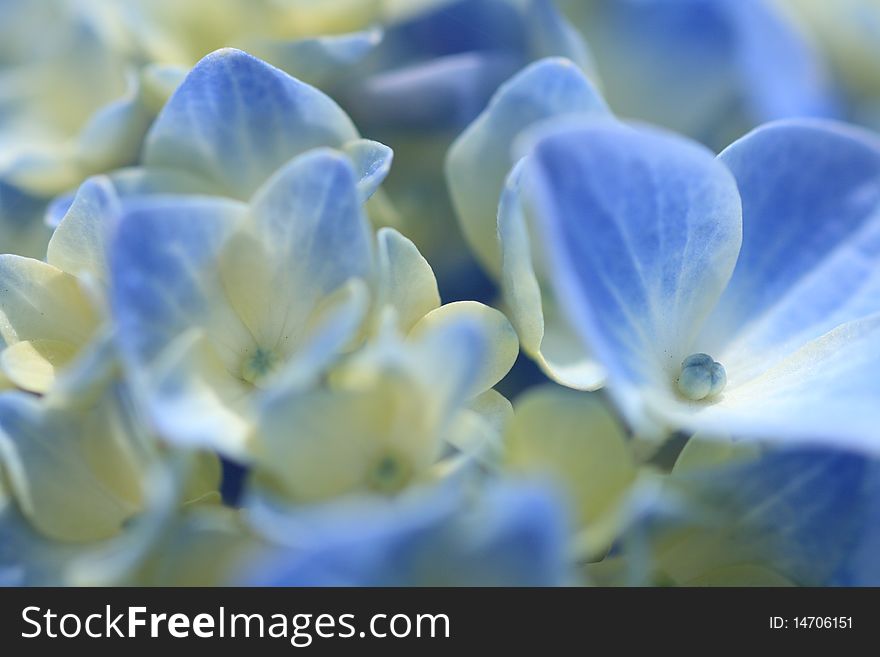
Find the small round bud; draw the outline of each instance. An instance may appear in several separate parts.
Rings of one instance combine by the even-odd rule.
[[[727,382],[726,372],[723,366],[706,354],[698,353],[687,357],[682,363],[681,370],[677,383],[678,390],[685,398],[696,401],[716,396],[724,390]]]

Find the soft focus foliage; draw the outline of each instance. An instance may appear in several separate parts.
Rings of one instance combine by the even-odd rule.
[[[880,585],[880,141],[877,137],[880,3],[870,0],[359,0],[0,0],[0,585],[535,586],[586,585]]]

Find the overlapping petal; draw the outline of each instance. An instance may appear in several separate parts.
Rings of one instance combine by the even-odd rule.
[[[243,572],[243,583],[254,585],[350,586],[509,585],[551,586],[565,583],[569,577],[564,560],[565,523],[557,499],[543,488],[499,483],[488,488],[478,500],[469,503],[464,486],[449,485],[415,493],[379,508],[374,504],[354,504],[339,510],[327,510],[334,522],[321,524],[321,530],[309,532],[306,547],[291,555],[291,546],[302,546],[302,523],[293,523],[297,531],[285,531],[279,521],[271,530],[274,538],[291,541],[288,546],[256,552]]]
[[[610,392],[639,430],[646,424],[640,393],[641,388],[671,389],[680,362],[688,355],[701,325],[718,300],[733,271],[741,240],[741,207],[733,177],[708,151],[689,141],[660,132],[603,121],[548,135],[536,146],[531,162],[534,201],[546,238],[558,295],[570,320],[607,372]]]
[[[214,184],[219,193],[246,201],[279,167],[296,155],[320,146],[340,147],[360,136],[344,112],[327,95],[240,51],[224,49],[207,56],[193,69],[165,106],[147,136],[142,161],[145,167],[184,169]]]
[[[463,231],[482,264],[493,274],[498,275],[501,267],[496,222],[498,204],[507,176],[513,165],[513,145],[520,133],[543,120],[580,114],[603,116],[609,113],[604,102],[582,72],[570,61],[559,59],[545,59],[529,66],[499,88],[488,107],[465,131],[452,146],[447,157],[446,171],[452,195]]]

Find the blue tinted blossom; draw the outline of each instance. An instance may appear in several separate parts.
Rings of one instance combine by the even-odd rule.
[[[876,584],[880,488],[876,465],[880,351],[880,139],[840,124],[804,118],[771,123],[737,139],[753,125],[776,118],[833,115],[838,110],[816,52],[829,54],[851,116],[864,116],[874,94],[869,18],[846,26],[869,0],[793,3],[789,15],[769,0],[204,0],[0,0],[0,248],[0,319],[0,584],[279,585]],[[521,348],[555,383],[506,400],[523,380],[509,374]],[[799,15],[820,39],[818,51],[794,21]],[[618,117],[646,119],[665,128],[628,124]],[[499,310],[465,298],[490,299],[497,289]]]
[[[876,425],[880,380],[875,376],[880,350],[878,327],[877,243],[880,191],[880,149],[874,136],[832,123],[792,121],[762,127],[729,147],[718,158],[690,141],[657,131],[604,122],[557,129],[541,136],[529,161],[535,213],[540,217],[557,289],[574,328],[607,372],[607,391],[635,429],[657,435],[665,429],[683,429],[783,441],[817,441],[877,451]],[[696,402],[682,397],[677,390],[683,360],[694,353],[707,354],[726,369],[727,385],[721,394]]]

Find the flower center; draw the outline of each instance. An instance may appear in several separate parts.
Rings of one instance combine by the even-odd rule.
[[[407,461],[392,453],[386,453],[374,462],[367,475],[367,486],[374,491],[386,494],[394,493],[405,487],[412,477],[412,469]]]
[[[242,362],[241,369],[241,378],[245,381],[257,386],[269,375],[275,371],[280,363],[280,356],[273,350],[258,348],[253,353],[245,356]]]
[[[678,391],[687,399],[697,401],[717,396],[725,389],[727,378],[724,367],[710,356],[703,353],[698,353],[689,356],[682,362],[680,374],[677,381]]]

